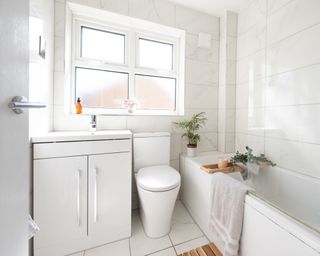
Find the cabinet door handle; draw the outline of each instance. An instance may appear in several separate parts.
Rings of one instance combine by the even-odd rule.
[[[94,168],[94,222],[97,222],[98,217],[97,214],[98,216],[97,210],[98,206],[97,203],[98,205],[97,198],[97,180],[98,172],[98,168]]]
[[[80,183],[81,175],[81,171],[82,170],[78,169],[77,174],[77,180],[78,178],[77,183],[77,214],[78,226],[82,225],[81,224],[80,213]]]

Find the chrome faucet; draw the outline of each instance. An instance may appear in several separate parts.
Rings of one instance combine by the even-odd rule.
[[[96,131],[97,129],[97,123],[96,118],[97,120],[96,115],[91,115],[90,127],[90,131]]]

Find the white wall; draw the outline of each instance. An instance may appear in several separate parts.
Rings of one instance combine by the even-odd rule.
[[[93,0],[89,1],[81,0],[73,0],[75,2],[143,19],[186,30],[186,72],[185,105],[185,118],[189,118],[193,114],[202,111],[206,111],[208,118],[208,123],[201,133],[201,141],[199,147],[199,151],[207,151],[217,149],[217,125],[218,89],[219,35],[219,18],[185,8],[163,0]],[[63,84],[64,74],[64,36],[65,0],[56,0],[55,5],[55,50],[54,95],[54,130],[88,130],[90,117],[86,116],[69,115],[65,114],[63,109],[64,99],[63,91],[65,85]],[[151,131],[172,131],[172,122],[182,118],[180,117],[156,116],[99,116],[97,120],[98,122],[98,129],[129,129],[134,132]],[[185,148],[185,142],[181,142],[180,134],[173,130],[171,153],[171,161],[172,165],[178,168],[179,160],[179,153]],[[212,41],[210,49],[202,49],[197,47],[199,31],[212,34]]]
[[[264,152],[281,168],[320,180],[320,172],[318,164],[320,153],[320,88],[319,84],[320,78],[320,0],[250,0],[239,14],[238,29],[237,79],[236,112],[236,149],[243,150],[245,145],[249,145],[257,152]]]
[[[29,58],[29,101],[41,102],[47,104],[47,107],[43,109],[34,109],[29,112],[29,136],[31,137],[37,134],[51,131],[53,127],[53,70],[54,48],[54,15],[53,11],[54,7],[54,0],[29,0],[30,9],[29,44],[30,51]],[[38,53],[39,41],[39,36],[42,35],[45,40],[46,48],[46,55],[45,59],[41,58]]]

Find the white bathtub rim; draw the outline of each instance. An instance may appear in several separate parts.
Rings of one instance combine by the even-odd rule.
[[[311,230],[303,224],[293,219],[293,218],[282,212],[266,202],[263,202],[261,198],[257,198],[253,195],[247,195],[245,199],[245,203],[247,204],[274,223],[292,235],[317,252],[320,253],[320,237],[315,231]]]

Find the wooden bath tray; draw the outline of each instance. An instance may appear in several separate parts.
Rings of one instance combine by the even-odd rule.
[[[205,245],[203,246],[192,250],[188,252],[183,253],[177,256],[223,256],[214,243],[209,243],[211,244]]]
[[[228,173],[237,172],[241,172],[242,170],[242,168],[238,166],[231,167],[233,166],[229,163],[228,162],[228,166],[224,168],[218,168],[218,164],[214,164],[204,165],[201,166],[201,170],[202,170],[210,174],[212,174],[218,172]]]

